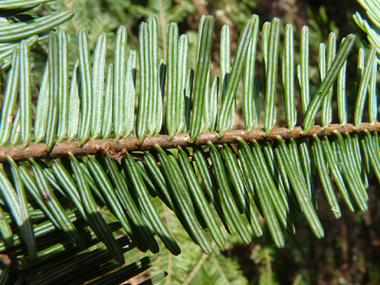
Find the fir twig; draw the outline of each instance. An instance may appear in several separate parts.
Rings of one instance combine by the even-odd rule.
[[[260,129],[255,129],[248,133],[243,130],[234,130],[226,131],[223,137],[218,139],[218,132],[205,132],[198,136],[194,143],[190,143],[190,134],[176,134],[170,142],[167,135],[157,135],[145,138],[141,145],[137,144],[139,138],[133,137],[129,137],[123,138],[116,142],[112,139],[99,139],[86,142],[82,147],[78,147],[78,141],[57,143],[50,152],[45,150],[46,144],[33,144],[23,149],[19,146],[11,147],[0,147],[0,163],[7,161],[7,156],[9,156],[15,161],[23,161],[31,159],[43,159],[50,158],[67,157],[69,152],[76,156],[93,155],[97,153],[109,153],[116,159],[122,159],[127,151],[141,151],[152,150],[157,145],[164,149],[183,147],[193,147],[205,145],[209,142],[213,144],[221,145],[227,143],[235,143],[238,137],[247,142],[254,141],[261,142],[274,141],[278,136],[284,140],[302,138],[300,137],[309,138],[315,135],[319,137],[331,136],[337,131],[342,134],[350,133],[354,134],[367,132],[375,132],[380,131],[380,122],[372,123],[361,123],[355,130],[355,126],[351,124],[342,125],[336,124],[331,124],[325,129],[317,125],[313,126],[307,134],[303,136],[301,127],[296,127],[290,132],[285,128],[273,128],[270,134],[264,138],[264,130]]]

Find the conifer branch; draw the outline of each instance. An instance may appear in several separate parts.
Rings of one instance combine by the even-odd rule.
[[[24,161],[30,159],[44,159],[64,157],[71,153],[75,156],[93,155],[97,153],[109,153],[117,160],[122,159],[127,151],[145,151],[154,149],[155,145],[159,145],[163,149],[182,147],[190,147],[206,145],[210,142],[214,144],[236,143],[238,136],[247,142],[254,140],[258,142],[272,141],[279,136],[285,140],[290,139],[309,138],[315,135],[321,137],[333,135],[337,131],[342,134],[349,133],[361,133],[367,130],[368,132],[380,131],[380,123],[376,122],[372,124],[362,122],[356,130],[354,125],[350,124],[343,125],[335,124],[330,124],[324,131],[321,126],[316,125],[312,127],[308,134],[302,136],[302,127],[296,127],[290,132],[285,128],[274,128],[268,136],[264,137],[264,129],[255,129],[248,133],[243,130],[234,130],[226,131],[223,137],[219,139],[217,138],[218,132],[205,132],[198,136],[197,140],[193,143],[189,142],[190,138],[189,134],[176,134],[170,142],[167,135],[157,135],[145,138],[140,147],[137,143],[139,138],[133,137],[129,137],[123,138],[116,142],[112,139],[100,139],[87,141],[81,148],[76,141],[57,143],[50,152],[46,151],[46,144],[33,144],[23,149],[19,146],[13,147],[0,147],[0,162],[6,162],[9,155],[14,161]]]

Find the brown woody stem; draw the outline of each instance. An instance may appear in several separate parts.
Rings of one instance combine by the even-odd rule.
[[[112,139],[105,139],[91,140],[85,143],[82,147],[78,147],[78,141],[57,143],[50,152],[45,151],[46,144],[33,144],[23,149],[19,146],[13,147],[0,147],[0,162],[5,162],[8,154],[15,161],[23,161],[32,158],[36,159],[55,158],[67,156],[69,152],[76,156],[90,155],[108,152],[116,159],[121,158],[126,151],[149,150],[153,149],[156,144],[165,149],[169,148],[199,146],[207,144],[209,141],[214,144],[235,143],[237,138],[240,137],[246,141],[250,141],[255,140],[259,142],[274,140],[278,136],[285,140],[287,139],[308,138],[316,135],[320,137],[332,135],[336,131],[343,133],[360,133],[366,130],[370,132],[376,131],[380,131],[380,123],[376,122],[373,124],[363,123],[355,130],[352,124],[341,125],[335,124],[331,124],[324,130],[319,126],[313,126],[308,134],[302,136],[302,127],[296,127],[289,133],[287,128],[274,128],[268,136],[264,137],[264,131],[261,129],[256,129],[246,134],[244,130],[235,130],[227,131],[222,138],[217,139],[217,132],[206,132],[201,134],[194,143],[189,143],[190,138],[189,134],[176,134],[171,141],[167,141],[168,135],[158,135],[150,137],[146,137],[141,146],[137,145],[138,138],[134,137],[121,138],[117,143]]]

